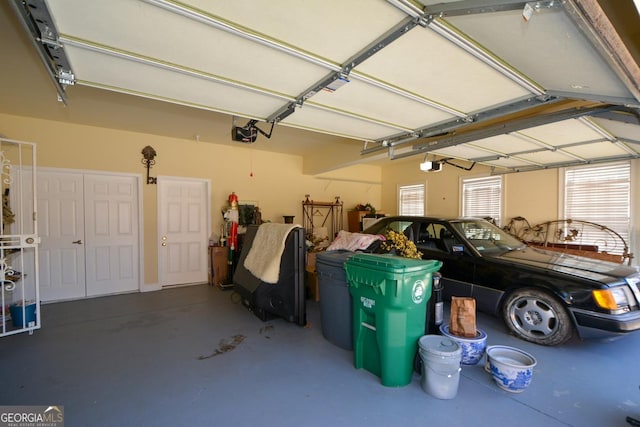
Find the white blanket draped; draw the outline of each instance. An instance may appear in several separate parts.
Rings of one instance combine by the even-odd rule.
[[[248,254],[244,262],[244,267],[248,270],[256,277],[264,282],[274,284],[278,282],[282,254],[284,250],[287,237],[290,231],[295,228],[301,226],[293,224],[265,223],[260,225],[257,231]]]

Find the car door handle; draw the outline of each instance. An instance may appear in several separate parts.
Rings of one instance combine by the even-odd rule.
[[[78,244],[79,245],[83,244],[82,240],[79,240],[71,242],[74,244]]]

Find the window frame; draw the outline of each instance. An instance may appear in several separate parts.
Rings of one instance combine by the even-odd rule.
[[[479,175],[475,176],[470,176],[460,177],[459,193],[460,199],[460,216],[465,217],[477,217],[484,218],[489,216],[495,220],[497,226],[501,226],[503,221],[504,209],[504,197],[506,184],[503,175]],[[497,207],[490,211],[497,213],[497,218],[490,214],[467,213],[466,197],[465,192],[465,186],[473,182],[477,183],[484,182],[486,183],[492,181],[497,181],[499,184],[499,194],[497,198]]]
[[[559,170],[559,190],[558,217],[562,219],[572,219],[590,221],[610,228],[623,237],[633,254],[634,240],[633,242],[634,216],[634,203],[638,203],[634,198],[634,168],[633,163],[629,160],[615,162],[573,166],[561,168]],[[628,172],[627,179],[628,179],[627,194],[627,203],[626,207],[628,215],[626,226],[621,228],[612,222],[607,223],[606,219],[601,219],[607,215],[597,214],[595,219],[594,216],[586,215],[579,217],[571,217],[567,208],[567,184],[568,174],[580,170],[599,170],[601,173],[603,168],[614,168],[624,165]],[[593,177],[603,176],[602,174],[593,173]],[[607,203],[602,206],[611,206],[611,203]],[[589,194],[592,195],[594,191],[590,189]],[[615,185],[612,181],[610,185]]]
[[[414,183],[410,184],[398,185],[397,194],[397,207],[398,215],[409,216],[425,216],[427,211],[427,199],[426,197],[427,187],[426,183]],[[422,213],[404,213],[403,208],[403,194],[402,196],[403,189],[409,189],[413,187],[417,190],[420,186],[422,189]]]

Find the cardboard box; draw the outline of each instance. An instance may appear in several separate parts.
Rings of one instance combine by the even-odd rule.
[[[306,270],[309,272],[315,272],[316,270],[315,266],[316,264],[316,253],[314,252],[307,252],[306,263]]]
[[[308,271],[308,269],[306,273],[307,281],[307,286],[309,294],[309,298],[317,302],[320,300],[319,290],[318,277],[318,273],[314,271]]]
[[[220,247],[209,247],[210,253],[210,259],[209,284],[217,286],[228,282],[228,248],[224,246]]]

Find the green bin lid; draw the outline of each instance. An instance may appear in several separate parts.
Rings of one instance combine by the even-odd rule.
[[[358,253],[348,259],[345,263],[345,267],[357,267],[377,270],[394,273],[403,273],[420,272],[424,271],[433,273],[439,270],[443,262],[436,260],[422,260],[403,257],[387,254],[380,254]]]

